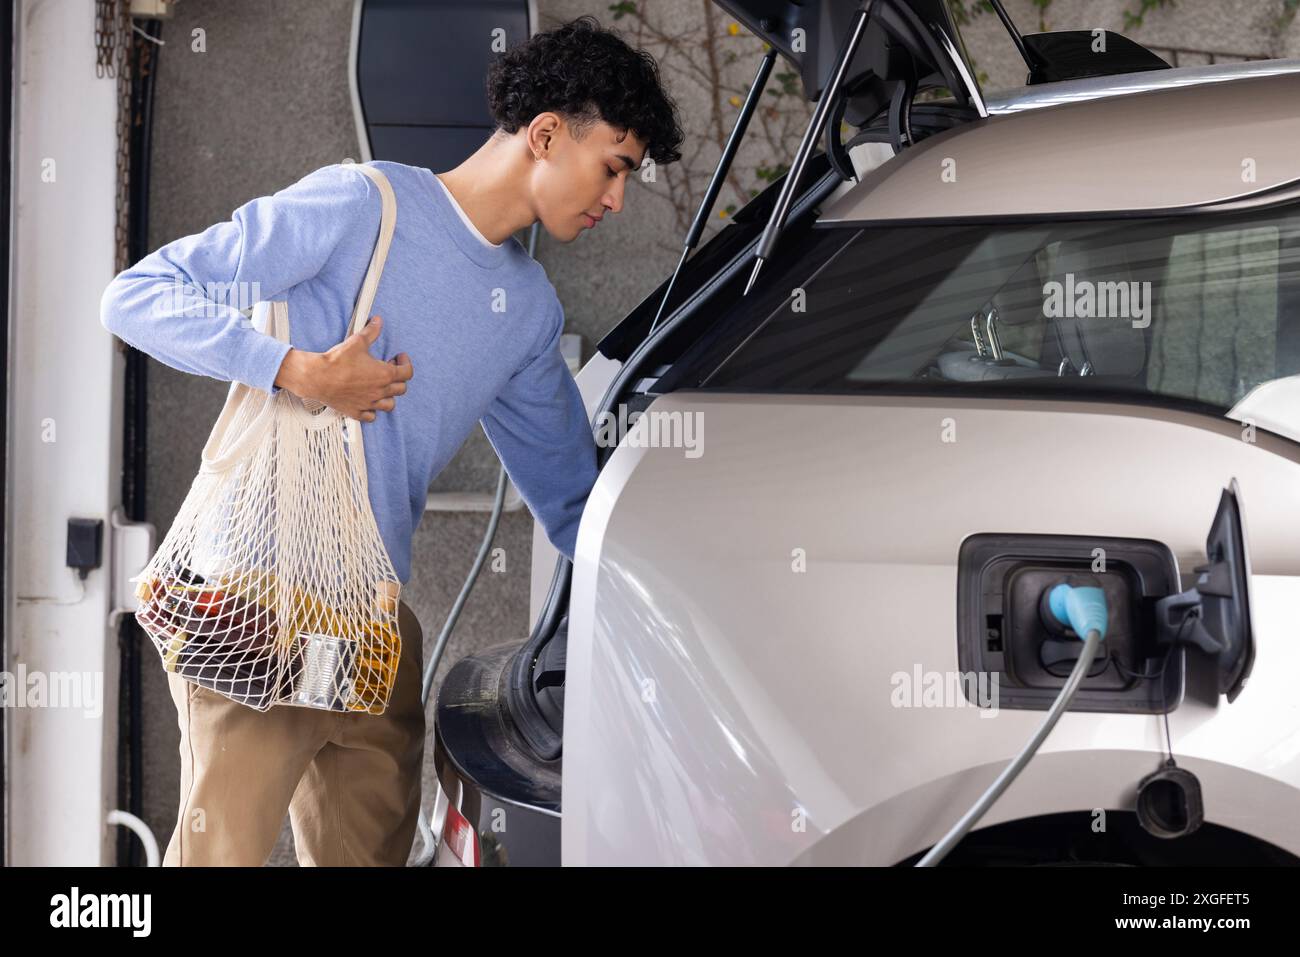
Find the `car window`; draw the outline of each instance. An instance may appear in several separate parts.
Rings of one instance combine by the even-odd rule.
[[[1300,211],[1293,207],[1246,214],[1041,224],[858,228],[834,257],[769,315],[754,318],[756,330],[702,381],[702,387],[768,391],[841,392],[905,385],[912,391],[1007,391],[1070,398],[1124,395],[1226,411],[1261,384],[1300,372]]]

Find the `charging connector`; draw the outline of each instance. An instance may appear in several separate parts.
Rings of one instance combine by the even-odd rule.
[[[918,863],[917,867],[931,867],[937,865],[981,819],[1027,765],[1069,705],[1088,671],[1105,635],[1109,614],[1104,592],[1100,587],[1078,587],[1058,583],[1045,594],[1046,604],[1051,614],[1077,634],[1085,637],[1079,658],[1042,724],[1022,750],[964,816],[953,827]]]

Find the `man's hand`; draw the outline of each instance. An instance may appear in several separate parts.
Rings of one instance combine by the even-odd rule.
[[[347,416],[365,422],[375,421],[377,411],[392,411],[395,406],[395,397],[406,392],[406,382],[413,377],[413,368],[408,355],[401,352],[388,363],[375,358],[368,352],[381,331],[382,319],[377,315],[371,317],[364,328],[322,354],[293,349],[286,354],[274,384],[304,398],[317,400]]]

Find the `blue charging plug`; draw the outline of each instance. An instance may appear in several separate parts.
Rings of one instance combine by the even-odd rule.
[[[1098,654],[1107,627],[1108,609],[1103,589],[1095,586],[1071,586],[1062,582],[1039,594],[1039,617],[1047,628],[1055,624],[1072,629],[1084,641],[1069,675],[1052,705],[1045,720],[1026,745],[962,818],[926,853],[917,866],[930,867],[942,860],[975,825],[1023,770],[1070,704]]]
[[[1095,586],[1072,586],[1062,583],[1051,588],[1048,594],[1048,607],[1058,622],[1073,629],[1080,640],[1085,639],[1089,631],[1097,629],[1101,638],[1105,639],[1108,617],[1108,607],[1103,589]]]

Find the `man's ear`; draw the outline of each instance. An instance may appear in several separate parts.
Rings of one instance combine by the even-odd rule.
[[[535,160],[540,160],[548,155],[553,145],[553,141],[559,129],[562,122],[560,118],[556,113],[548,111],[536,115],[528,126],[526,140],[529,149]]]

